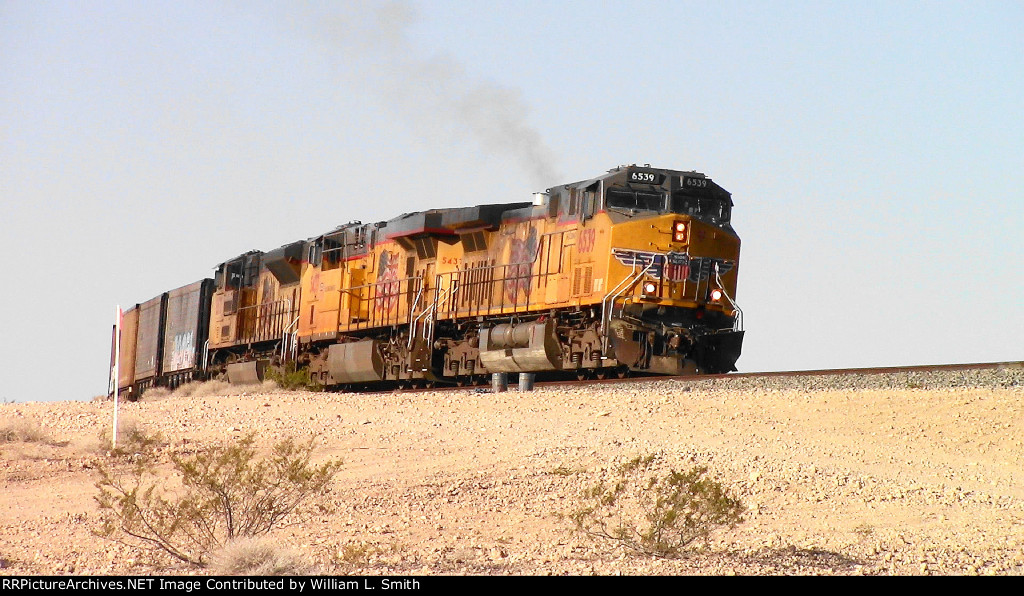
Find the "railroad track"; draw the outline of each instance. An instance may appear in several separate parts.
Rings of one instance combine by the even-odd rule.
[[[800,377],[913,373],[924,373],[1000,369],[1024,369],[1024,361],[1001,362],[881,367],[834,369],[817,369],[813,370],[733,373],[706,375],[662,376],[658,375],[617,378],[577,380],[540,380],[535,383],[535,387],[583,386],[666,381],[688,381],[701,382],[711,380],[731,380],[782,377]],[[438,386],[431,389],[418,388],[396,390],[400,393],[426,391],[475,391],[486,392],[490,390],[490,385],[474,386]],[[509,384],[512,391],[516,390],[515,374],[509,374]]]

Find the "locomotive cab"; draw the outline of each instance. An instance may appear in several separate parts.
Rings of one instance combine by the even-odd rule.
[[[603,207],[609,211],[621,213],[633,217],[645,217],[655,214],[672,214],[685,215],[711,225],[732,231],[730,222],[733,203],[730,194],[703,174],[696,172],[657,171],[657,173],[633,167],[606,180]]]
[[[601,179],[600,211],[611,220],[609,279],[624,280],[603,298],[603,326],[608,355],[638,371],[678,374],[695,369],[699,372],[720,373],[734,370],[742,342],[742,313],[735,301],[740,241],[731,224],[732,195],[701,173],[629,166],[616,169]]]

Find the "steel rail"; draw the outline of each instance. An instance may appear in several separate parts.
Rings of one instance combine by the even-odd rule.
[[[1024,368],[1024,361],[1005,361],[1000,362],[902,366],[782,371],[774,371],[714,374],[697,374],[676,376],[662,375],[649,375],[621,378],[574,380],[561,380],[539,381],[535,383],[535,388],[554,387],[588,386],[607,384],[638,383],[665,381],[684,381],[699,382],[709,380],[722,380],[758,378],[849,375],[862,374],[866,375],[896,373],[931,372],[1012,368]],[[371,388],[364,392],[397,392],[404,393],[426,391],[468,391],[483,390],[489,383],[483,385],[469,386],[443,385],[427,389],[421,388],[376,391]],[[509,387],[516,386],[511,373]]]

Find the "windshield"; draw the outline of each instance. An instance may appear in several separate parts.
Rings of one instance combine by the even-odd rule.
[[[647,192],[618,189],[609,189],[606,195],[606,206],[612,208],[621,208],[637,210],[658,211],[663,211],[665,207],[665,199],[662,193]]]
[[[728,223],[730,219],[730,207],[726,202],[716,199],[690,196],[682,192],[675,192],[671,199],[671,211],[678,214],[689,215],[698,219],[716,224]]]

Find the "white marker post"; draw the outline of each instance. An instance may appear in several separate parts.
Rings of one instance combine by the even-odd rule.
[[[116,313],[114,348],[113,387],[114,408],[113,413],[112,444],[112,450],[116,448],[116,443],[118,430],[119,378],[120,335],[122,319],[122,312],[120,306],[117,304]]]

